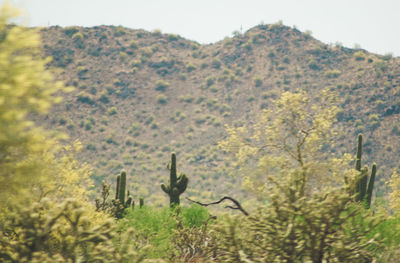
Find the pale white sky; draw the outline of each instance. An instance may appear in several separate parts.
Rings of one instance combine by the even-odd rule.
[[[396,56],[400,56],[400,0],[243,0],[134,0],[11,0],[19,7],[24,8],[28,16],[28,22],[30,26],[40,26],[57,25],[64,26],[75,25],[84,26],[107,25],[120,25],[131,28],[149,30],[160,29],[165,33],[174,33],[186,38],[202,43],[211,43],[232,35],[233,31],[242,29],[244,31],[262,22],[269,24],[282,20],[285,25],[291,26],[296,25],[301,31],[310,30],[314,37],[326,43],[334,43],[339,42],[348,47],[353,47],[356,43],[368,51],[381,54],[392,53]],[[6,1],[0,0],[0,4]]]

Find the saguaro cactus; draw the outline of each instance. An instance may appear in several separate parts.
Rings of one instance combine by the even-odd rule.
[[[122,171],[120,175],[117,176],[116,191],[116,196],[115,200],[118,200],[118,202],[123,208],[127,208],[130,207],[134,208],[135,204],[135,203],[129,191],[125,190],[127,189],[126,184],[127,186],[127,176],[125,171]]]
[[[355,169],[361,173],[360,178],[356,186],[356,201],[361,202],[365,202],[365,207],[370,208],[372,198],[372,194],[376,175],[376,166],[375,162],[372,166],[372,170],[368,182],[368,167],[361,168],[362,146],[362,134],[359,134],[357,140],[357,149],[356,158]]]
[[[181,173],[178,177],[177,175],[176,166],[176,154],[172,152],[171,157],[171,163],[169,168],[170,172],[170,176],[169,185],[160,184],[163,191],[169,195],[170,199],[170,206],[179,205],[180,201],[179,196],[186,190],[188,183],[188,178],[185,174]]]
[[[119,194],[118,199],[120,200],[121,204],[124,204],[125,206],[125,202],[126,184],[126,172],[124,171],[122,171],[120,177],[120,181],[118,186],[117,191]]]

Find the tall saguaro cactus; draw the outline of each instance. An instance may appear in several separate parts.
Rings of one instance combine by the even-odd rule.
[[[368,182],[368,167],[361,168],[362,146],[362,134],[359,134],[357,140],[357,149],[356,158],[355,169],[361,173],[360,178],[357,183],[356,188],[356,201],[361,202],[365,202],[365,207],[370,208],[372,198],[372,194],[376,175],[376,166],[375,162],[372,166],[372,170]]]
[[[188,178],[185,174],[181,173],[178,177],[177,175],[176,164],[176,154],[172,152],[171,157],[171,163],[169,168],[170,172],[170,176],[169,185],[160,184],[163,191],[169,195],[170,199],[170,206],[178,205],[180,204],[180,200],[179,196],[186,190],[188,183]]]

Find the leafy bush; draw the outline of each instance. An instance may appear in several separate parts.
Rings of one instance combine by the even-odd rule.
[[[355,52],[353,56],[354,56],[354,58],[358,61],[364,60],[366,56],[364,52],[360,50],[360,51]]]
[[[71,27],[67,27],[63,29],[63,31],[66,35],[70,37],[72,36],[79,31],[78,27],[73,26]]]
[[[144,258],[136,252],[139,246],[135,241],[134,233],[130,229],[120,236],[113,225],[112,221],[99,220],[89,214],[88,209],[76,201],[68,200],[58,204],[47,199],[27,206],[10,206],[10,211],[2,220],[0,235],[0,260],[5,263],[12,262],[48,262],[139,262]]]
[[[194,205],[187,208],[183,207],[174,210],[166,207],[164,208],[156,208],[148,206],[145,206],[139,209],[127,209],[123,220],[121,220],[119,228],[122,232],[131,227],[137,230],[137,235],[143,240],[147,240],[154,249],[148,252],[147,257],[152,258],[165,258],[173,252],[173,243],[174,233],[178,226],[179,221],[183,227],[193,228],[192,227],[200,227],[209,217],[208,211],[204,208],[197,205]]]
[[[379,223],[379,218],[364,213],[362,207],[352,204],[352,198],[345,189],[329,191],[308,197],[299,197],[299,181],[295,180],[291,183],[285,184],[276,183],[273,187],[270,205],[259,210],[247,218],[222,221],[216,226],[215,245],[214,250],[216,262],[263,262],[265,258],[272,262],[371,262],[374,254],[370,251],[378,242],[375,237],[370,237],[370,233]]]
[[[74,42],[76,47],[82,49],[85,47],[84,38],[83,34],[79,32],[76,32],[72,37],[72,38]]]
[[[253,80],[254,84],[256,87],[260,87],[262,84],[262,78],[259,76],[254,76]]]
[[[220,69],[221,65],[221,61],[219,59],[215,58],[216,59],[213,59],[212,63],[212,67],[216,69]]]
[[[118,113],[116,112],[118,112],[116,107],[113,106],[113,107],[108,108],[107,111],[108,116],[109,115],[114,115]]]
[[[324,76],[328,78],[337,78],[341,73],[341,71],[337,69],[332,69],[334,70],[329,70],[325,71]]]
[[[167,103],[167,99],[168,99],[166,95],[162,94],[161,94],[157,96],[157,102],[160,104],[165,104]]]
[[[169,87],[169,83],[165,81],[161,80],[158,80],[156,83],[156,90],[159,91],[164,91]]]

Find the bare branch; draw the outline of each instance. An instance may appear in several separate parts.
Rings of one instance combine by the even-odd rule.
[[[207,206],[212,205],[219,204],[226,200],[229,200],[235,204],[235,206],[225,206],[225,208],[230,208],[236,210],[240,210],[244,215],[249,216],[249,213],[243,209],[243,208],[238,201],[233,198],[229,197],[230,196],[226,196],[215,202],[209,203],[202,203],[198,201],[191,200],[191,199],[187,197],[185,198],[191,202],[198,204],[202,206]]]

